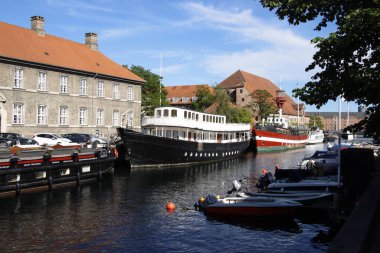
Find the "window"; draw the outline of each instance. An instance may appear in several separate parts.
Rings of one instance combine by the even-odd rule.
[[[80,95],[87,95],[87,80],[85,79],[81,79],[80,84]]]
[[[104,91],[104,81],[100,81],[98,82],[97,95],[99,97],[103,97],[105,96]]]
[[[240,92],[241,93],[243,93],[243,89],[241,87]]]
[[[188,101],[188,97],[182,97],[182,102],[187,102]]]
[[[37,108],[37,124],[46,124],[46,106],[44,105],[39,105]]]
[[[96,120],[96,124],[99,125],[103,125],[104,123],[104,110],[102,109],[97,109]]]
[[[164,117],[168,117],[169,115],[169,110],[167,109],[165,109],[163,115]]]
[[[161,110],[157,110],[157,117],[161,117]]]
[[[43,72],[39,72],[39,79],[38,86],[38,90],[42,91],[46,91],[46,78],[47,74]]]
[[[126,127],[131,129],[133,126],[133,112],[131,111],[130,110],[127,114]]]
[[[133,100],[133,87],[132,86],[128,86],[128,95],[127,100]]]
[[[61,76],[60,83],[60,92],[63,93],[67,93],[68,91],[68,76]]]
[[[22,124],[23,122],[23,104],[14,104],[13,107],[13,124]]]
[[[177,110],[171,110],[171,117],[177,117]]]
[[[59,125],[68,125],[68,108],[66,106],[63,106],[59,107]]]
[[[244,102],[245,98],[242,98],[242,102]]]
[[[80,108],[79,111],[79,125],[87,125],[87,109],[85,108]]]
[[[192,100],[194,103],[197,99],[197,97],[195,96],[194,97],[193,95]]]
[[[113,97],[114,99],[118,99],[120,98],[119,93],[119,85],[118,83],[114,83],[113,88]]]
[[[17,68],[15,69],[14,78],[14,87],[17,88],[22,88],[23,86],[23,69]]]
[[[112,125],[115,126],[119,126],[119,116],[120,118],[119,114],[120,115],[118,110],[113,110],[112,119]]]

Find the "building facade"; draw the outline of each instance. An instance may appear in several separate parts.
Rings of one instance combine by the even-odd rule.
[[[190,109],[192,102],[196,101],[197,99],[196,95],[198,88],[203,87],[205,87],[212,91],[212,89],[209,85],[205,84],[200,84],[198,85],[193,85],[171,86],[166,86],[165,89],[167,92],[167,99],[169,102],[171,106],[175,106],[181,108]]]
[[[321,119],[321,121],[324,126],[323,130],[328,131],[339,131],[339,113],[337,112],[308,112],[306,113],[310,116],[319,116]],[[352,112],[348,113],[346,112],[342,112],[341,115],[341,130],[350,125],[356,124],[360,121],[365,118],[366,114],[365,112]]]
[[[1,132],[17,132],[31,138],[37,132],[67,133],[74,132],[98,134],[100,136],[108,136],[116,134],[116,128],[121,126],[139,129],[141,122],[141,86],[145,81],[122,66],[114,62],[98,51],[98,42],[96,33],[86,33],[84,44],[78,43],[46,34],[44,28],[44,17],[35,16],[31,18],[31,30],[0,22],[0,84],[0,124]]]
[[[269,80],[265,78],[240,70],[239,70],[234,73],[221,82],[218,87],[226,89],[231,98],[232,102],[238,106],[243,107],[249,105],[252,101],[251,94],[256,90],[265,90],[269,92],[275,99],[276,95],[276,91],[281,89]],[[288,122],[289,126],[296,127],[297,125],[302,126],[306,126],[309,121],[309,117],[305,113],[305,106],[302,104],[297,105],[292,99],[291,97],[285,94],[285,101],[282,108],[282,116]],[[279,123],[280,114],[274,114],[269,117],[268,120],[269,123]],[[257,117],[256,121],[260,120]]]

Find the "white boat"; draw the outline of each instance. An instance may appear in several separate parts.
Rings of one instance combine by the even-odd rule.
[[[220,199],[215,198],[208,196],[207,199],[214,199],[205,205],[203,209],[204,213],[208,216],[219,217],[231,218],[254,217],[275,217],[290,216],[295,215],[298,209],[303,205],[299,203],[294,201],[278,198],[258,197],[240,198],[242,197],[228,197]]]
[[[204,113],[181,108],[171,107],[161,107],[155,109],[154,117],[144,117],[142,121],[142,132],[138,132],[123,128],[118,128],[117,130],[127,151],[126,155],[130,162],[131,168],[146,167],[176,166],[230,159],[238,156],[248,148],[250,141],[250,124],[238,124],[226,122],[226,116]]]
[[[239,192],[238,191],[237,196],[244,198],[256,197],[277,198],[285,199],[295,201],[304,205],[312,205],[320,201],[328,199],[332,199],[333,193],[303,192],[299,192],[285,193],[287,192],[280,193],[258,192]]]
[[[338,189],[339,185],[337,181],[332,181],[329,179],[304,179],[300,181],[294,182],[287,180],[277,180],[274,182],[269,184],[266,188],[266,192],[274,193],[289,192],[326,192],[326,193],[330,192],[334,192]]]
[[[310,145],[311,144],[316,144],[323,143],[324,139],[324,134],[322,130],[317,127],[312,127],[308,132],[308,138],[306,144]]]

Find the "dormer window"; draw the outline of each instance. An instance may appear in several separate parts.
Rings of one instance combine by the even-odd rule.
[[[192,100],[194,103],[197,99],[197,97],[195,96],[194,97],[193,95]]]
[[[190,98],[186,97],[182,97],[182,102],[188,102],[188,99]]]

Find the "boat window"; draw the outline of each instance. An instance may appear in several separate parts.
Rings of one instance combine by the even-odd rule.
[[[173,132],[173,138],[178,139],[179,137],[178,132],[179,131],[175,130]]]
[[[171,138],[172,136],[172,131],[170,130],[166,130],[166,136],[167,138]]]
[[[157,110],[157,117],[161,117],[161,110]]]
[[[209,116],[207,114],[206,116],[206,122],[210,121],[209,120]]]
[[[177,117],[177,110],[172,110],[171,113],[171,117]]]
[[[200,120],[199,119],[199,114],[196,114],[196,121]]]
[[[213,116],[212,122],[216,123],[215,122],[215,116]]]
[[[203,115],[203,121],[205,121],[205,115]]]
[[[192,113],[192,118],[194,121],[195,117],[195,113]]]
[[[184,118],[187,118],[187,111],[184,111]]]
[[[164,117],[168,117],[169,115],[169,110],[167,109],[165,109],[163,115]]]

